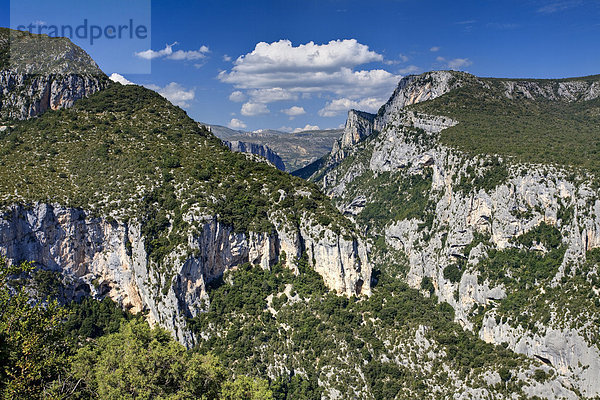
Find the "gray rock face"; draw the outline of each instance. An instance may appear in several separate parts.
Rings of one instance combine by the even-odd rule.
[[[375,130],[381,131],[389,121],[391,117],[404,107],[425,101],[434,99],[462,85],[463,77],[469,75],[461,73],[446,71],[433,71],[418,75],[411,75],[401,79],[396,89],[386,104],[382,106],[375,122]]]
[[[350,109],[342,136],[334,144],[331,153],[331,160],[335,162],[339,162],[345,157],[344,150],[350,148],[354,145],[373,133],[374,127],[375,116],[377,115]]]
[[[223,140],[223,142],[231,151],[238,152],[247,153],[257,155],[267,159],[268,161],[281,171],[285,171],[285,165],[283,161],[280,156],[267,146],[254,143],[238,141],[231,141]]]
[[[76,100],[86,97],[106,87],[110,83],[105,77],[96,75],[28,75],[8,70],[0,71],[0,120],[21,120],[37,116],[48,110],[53,110],[71,107]]]
[[[352,147],[375,132],[379,132],[390,122],[390,118],[401,109],[409,105],[436,98],[462,85],[462,78],[465,74],[447,71],[434,71],[419,75],[411,75],[401,79],[397,87],[388,102],[382,106],[377,115],[355,110],[350,110],[342,136],[334,143],[326,168],[331,169],[352,152]]]
[[[583,264],[588,250],[600,247],[600,202],[597,191],[588,186],[585,179],[551,166],[515,164],[509,168],[507,178],[492,189],[480,189],[466,192],[457,187],[467,170],[484,172],[486,157],[469,157],[438,143],[439,132],[458,123],[446,117],[426,115],[404,110],[403,106],[441,95],[460,83],[460,79],[451,80],[451,72],[404,80],[374,121],[376,134],[366,145],[361,142],[345,150],[347,154],[361,154],[354,159],[361,161],[344,168],[331,168],[323,172],[321,183],[326,192],[337,200],[338,208],[348,215],[357,216],[369,202],[373,187],[348,195],[347,189],[354,179],[366,173],[402,173],[408,176],[430,171],[431,187],[427,196],[431,205],[432,221],[429,227],[423,228],[424,221],[416,218],[389,222],[378,235],[383,235],[388,247],[402,252],[408,257],[409,269],[406,278],[411,287],[419,288],[424,277],[430,278],[440,301],[447,301],[455,310],[456,320],[467,329],[476,330],[482,340],[498,344],[505,343],[514,351],[548,361],[561,376],[565,387],[577,388],[586,398],[600,395],[600,344],[589,340],[587,330],[599,331],[588,323],[578,324],[568,316],[551,315],[549,322],[538,322],[536,333],[497,318],[494,311],[486,313],[482,325],[475,325],[470,315],[478,307],[493,307],[507,296],[507,287],[478,279],[477,262],[487,257],[486,248],[481,244],[474,247],[465,255],[461,254],[478,234],[489,235],[491,248],[501,250],[514,246],[512,239],[529,231],[543,222],[559,228],[566,250],[562,264],[551,284],[558,286],[561,278],[572,279],[566,272],[567,266]],[[551,87],[542,83],[527,81],[500,81],[506,88],[505,95],[568,101],[598,97],[598,83],[566,81]],[[549,398],[574,397],[560,388],[541,385],[529,389],[532,395],[542,395]],[[444,269],[466,256],[466,266],[459,282],[452,282],[444,276]],[[567,219],[558,217],[565,208],[572,209],[572,218]],[[423,129],[419,142],[413,137],[414,128]],[[421,81],[422,90],[409,83]],[[589,295],[598,296],[598,289]]]
[[[278,261],[282,251],[286,251],[288,267],[296,270],[295,261],[305,250],[317,273],[321,273],[328,288],[345,295],[370,295],[371,267],[367,259],[366,247],[358,239],[347,239],[305,216],[298,229],[278,216],[272,216],[277,231],[270,235],[259,233],[236,233],[228,226],[222,224],[213,216],[200,217],[201,233],[188,235],[187,247],[191,252],[178,249],[168,256],[162,267],[148,260],[140,227],[136,222],[124,223],[110,222],[103,218],[92,217],[82,210],[46,204],[36,204],[31,207],[13,206],[0,219],[0,253],[14,263],[24,260],[34,261],[44,268],[60,272],[97,298],[108,296],[134,312],[146,310],[150,321],[169,329],[181,343],[191,347],[196,339],[187,329],[185,319],[205,310],[208,300],[206,284],[230,269],[247,262],[259,265],[267,269]],[[191,213],[183,218],[189,222],[197,218]]]
[[[0,120],[21,120],[37,116],[48,110],[71,107],[75,101],[104,88],[110,83],[108,79],[95,62],[86,52],[66,38],[51,38],[45,35],[40,35],[0,28],[0,55],[4,56],[0,66]]]

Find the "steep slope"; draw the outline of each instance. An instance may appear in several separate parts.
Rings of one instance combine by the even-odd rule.
[[[0,123],[7,123],[14,120],[21,120],[39,115],[47,110],[69,107],[78,99],[85,97],[107,86],[109,82],[107,77],[84,51],[65,38],[50,38],[45,35],[34,35],[0,27]]]
[[[345,141],[343,158],[331,155],[306,172],[330,194],[340,210],[353,218],[369,236],[376,269],[407,257],[410,262],[401,276],[410,286],[434,293],[454,307],[456,320],[487,342],[500,344],[553,366],[568,384],[586,397],[600,396],[600,313],[598,265],[599,230],[598,159],[594,154],[600,141],[598,102],[600,83],[599,76],[559,80],[511,80],[479,78],[464,73],[434,72],[402,80],[392,98],[376,116],[365,118],[351,111],[363,122],[348,124],[343,136],[360,139]],[[371,134],[362,136],[355,127]]]
[[[285,165],[281,157],[266,145],[260,145],[255,143],[251,143],[239,141],[231,141],[223,140],[223,143],[232,151],[236,152],[247,153],[257,155],[264,158],[272,164],[278,169],[285,172]]]
[[[305,131],[292,133],[273,130],[263,130],[252,132],[235,131],[228,128],[216,125],[207,125],[216,136],[224,140],[231,141],[240,141],[254,143],[268,146],[281,157],[286,167],[286,171],[294,171],[309,164],[330,152],[334,143],[343,131],[338,129],[326,130]]]
[[[0,189],[3,212],[0,222],[0,250],[13,261],[31,259],[45,268],[60,271],[71,280],[75,290],[98,296],[106,295],[135,310],[147,310],[150,318],[171,330],[184,343],[191,345],[195,339],[186,327],[186,318],[195,316],[207,306],[206,284],[227,270],[247,262],[270,268],[285,251],[288,266],[295,270],[297,260],[305,253],[331,290],[348,295],[368,294],[370,290],[370,268],[365,249],[349,224],[317,189],[266,164],[249,161],[244,154],[230,152],[219,140],[157,94],[141,87],[115,84],[78,102],[71,109],[46,112],[38,118],[23,122],[1,133],[0,162],[4,168],[0,178]]]

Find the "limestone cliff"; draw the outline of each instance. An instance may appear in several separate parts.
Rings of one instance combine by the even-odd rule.
[[[53,110],[71,107],[74,102],[106,87],[110,83],[103,77],[88,75],[28,75],[8,70],[0,71],[0,120],[21,120],[37,116],[48,110]]]
[[[254,143],[239,141],[236,140],[232,141],[223,140],[223,142],[231,151],[238,152],[253,154],[257,155],[266,159],[277,168],[282,171],[285,171],[285,165],[281,157],[270,148],[268,146]]]
[[[0,33],[0,121],[21,120],[39,115],[47,110],[71,107],[75,101],[102,89],[109,84],[108,79],[91,57],[80,48],[64,38],[51,38],[45,35],[35,35],[1,28]]]
[[[476,80],[481,86],[488,83],[471,76],[441,72],[405,79],[374,120],[373,131],[377,133],[347,149],[344,161],[314,174],[342,211],[359,222],[372,221],[362,228],[371,234],[373,250],[378,248],[377,237],[386,240],[378,265],[400,260],[394,254],[404,254],[409,262],[404,278],[413,287],[426,289],[431,281],[431,291],[456,310],[456,320],[488,342],[504,345],[554,367],[563,376],[565,387],[575,388],[585,397],[600,396],[600,355],[597,268],[589,258],[591,250],[600,247],[600,199],[589,176],[552,165],[509,163],[492,155],[469,156],[439,142],[440,132],[461,122],[446,117],[425,114],[403,107],[439,96],[461,85],[464,80]],[[557,267],[547,278],[538,277],[535,284],[518,290],[519,276],[506,260],[499,280],[488,270],[499,254],[525,255],[550,262],[551,249],[540,241],[525,245],[521,238],[550,226],[561,237],[554,255],[558,254]],[[598,81],[586,80],[554,84],[542,81],[506,81],[500,83],[505,89],[504,96],[567,102],[595,99],[600,95]],[[381,227],[373,224],[371,215],[381,208],[388,210]],[[396,198],[384,197],[383,187],[401,185]],[[420,182],[424,190],[402,186],[402,182]],[[526,289],[528,298],[518,297]]]
[[[147,311],[149,320],[169,329],[180,341],[188,346],[194,345],[194,338],[186,326],[186,318],[195,316],[204,310],[209,300],[206,289],[206,285],[227,270],[248,262],[259,265],[267,269],[278,261],[282,251],[286,251],[288,266],[295,269],[295,261],[305,251],[314,267],[323,277],[327,286],[340,294],[353,295],[369,294],[371,269],[364,245],[356,239],[347,239],[306,217],[299,228],[295,228],[278,216],[272,217],[278,221],[276,231],[270,234],[256,233],[235,233],[232,228],[217,221],[216,217],[189,214],[183,218],[190,221],[199,218],[200,233],[188,233],[187,245],[194,255],[190,257],[175,251],[167,256],[170,271],[165,271],[148,259],[140,226],[135,222],[124,223],[93,216],[81,210],[46,204],[36,204],[30,207],[13,206],[0,217],[0,252],[13,262],[30,260],[47,269],[59,272],[71,281],[72,292],[101,298],[107,295],[133,312]]]

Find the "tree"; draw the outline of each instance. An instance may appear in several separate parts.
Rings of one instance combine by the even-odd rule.
[[[85,384],[87,392],[103,399],[147,399],[156,398],[175,399],[192,398],[213,399],[217,398],[221,384],[225,377],[225,370],[214,356],[189,352],[171,337],[170,333],[159,327],[151,328],[145,321],[133,320],[122,324],[119,332],[101,337],[92,344],[79,349],[73,360],[72,371],[75,377],[82,380]]]
[[[241,376],[232,381],[228,381],[224,383],[220,398],[223,400],[273,400],[273,395],[266,380],[260,379],[256,379],[245,376]]]
[[[9,264],[5,258],[0,257],[0,390],[3,398],[25,398],[29,399],[48,398],[56,380],[66,371],[68,345],[61,325],[68,313],[55,302],[44,302],[32,303],[27,292],[18,277],[23,277],[33,270],[32,263],[24,263],[14,266]]]

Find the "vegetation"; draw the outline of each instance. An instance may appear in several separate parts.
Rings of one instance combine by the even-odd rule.
[[[6,205],[14,203],[47,202],[82,208],[86,211],[124,221],[135,219],[142,221],[147,251],[153,261],[159,263],[177,247],[185,253],[188,231],[200,231],[201,215],[215,215],[238,232],[269,232],[273,230],[271,215],[277,212],[293,226],[305,215],[328,223],[331,229],[352,236],[352,228],[315,186],[277,170],[267,164],[249,161],[245,155],[231,152],[215,137],[188,117],[183,110],[172,105],[156,93],[141,87],[113,84],[108,88],[77,102],[73,109],[47,112],[38,118],[20,123],[13,129],[1,133],[0,166],[7,166],[0,175],[0,202]]]
[[[269,400],[274,397],[267,381],[242,375],[232,376],[214,355],[188,351],[173,339],[170,333],[160,328],[151,328],[140,316],[136,317],[124,312],[110,300],[97,301],[90,298],[66,308],[49,298],[44,302],[31,302],[27,287],[35,268],[29,263],[14,266],[8,265],[5,259],[0,258],[0,397],[8,399],[20,398],[35,399],[148,399],[152,398],[175,399],[193,398],[214,399]],[[286,395],[285,389],[278,388]]]
[[[480,78],[464,76],[465,85],[436,99],[418,104],[410,107],[419,111],[435,115],[444,115],[459,121],[457,125],[442,131],[441,138],[442,143],[459,149],[469,154],[486,154],[508,156],[519,162],[553,164],[583,168],[596,173],[600,172],[600,159],[598,155],[600,148],[600,133],[597,128],[600,124],[600,99],[586,100],[578,97],[575,101],[551,100],[535,93],[532,99],[517,91],[512,99],[505,96],[506,88],[504,79]],[[521,80],[518,82],[543,85],[554,93],[559,84],[570,80]],[[600,81],[600,75],[575,79],[585,83]]]
[[[301,273],[296,276],[278,265],[269,272],[249,265],[228,273],[210,288],[211,303],[208,311],[190,321],[190,325],[201,339],[198,345],[199,352],[212,351],[236,372],[260,376],[266,371],[278,377],[271,384],[275,398],[282,398],[276,388],[282,385],[291,393],[302,393],[288,398],[303,399],[318,399],[329,390],[338,390],[343,398],[362,396],[369,398],[411,398],[435,394],[441,398],[454,392],[462,384],[475,387],[485,386],[479,377],[483,371],[507,369],[515,376],[518,369],[528,365],[524,358],[502,348],[486,344],[453,322],[454,312],[447,303],[438,304],[435,295],[428,299],[394,277],[395,271],[382,271],[372,297],[361,299],[340,297],[326,290],[319,275],[303,267],[307,260],[300,259]],[[507,388],[486,387],[489,391],[504,393],[518,391],[523,383],[509,378]],[[432,347],[426,347],[414,337],[421,335],[420,331]],[[444,373],[440,365],[446,365],[457,374]],[[429,350],[436,356],[425,356]]]

